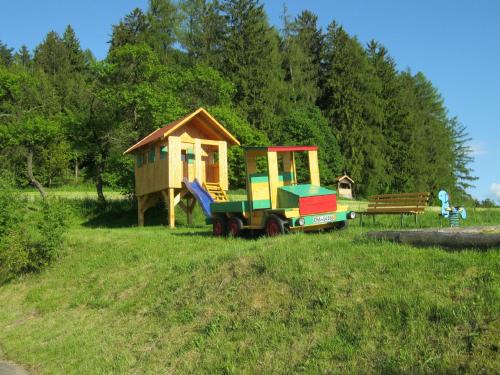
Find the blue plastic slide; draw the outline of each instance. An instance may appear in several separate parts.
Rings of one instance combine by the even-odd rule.
[[[211,203],[214,201],[212,197],[200,184],[196,178],[192,183],[186,177],[182,180],[187,188],[198,201],[206,217],[209,218],[211,217]]]

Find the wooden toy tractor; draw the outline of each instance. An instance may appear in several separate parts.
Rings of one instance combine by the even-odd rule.
[[[245,154],[247,199],[240,201],[213,201],[210,206],[211,218],[214,236],[238,236],[247,230],[264,230],[268,236],[274,236],[286,233],[290,231],[304,231],[328,229],[341,229],[347,227],[347,220],[354,219],[355,213],[346,207],[337,204],[335,191],[320,186],[317,146],[271,146],[245,148]],[[309,165],[309,181],[305,183],[297,183],[295,156],[299,152],[306,152]]]

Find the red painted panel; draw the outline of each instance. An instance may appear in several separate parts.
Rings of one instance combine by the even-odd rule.
[[[299,198],[299,210],[301,215],[307,215],[326,212],[336,211],[337,209],[336,194],[331,194],[329,195],[303,197]]]

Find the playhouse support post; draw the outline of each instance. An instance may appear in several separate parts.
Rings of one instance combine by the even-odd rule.
[[[169,227],[171,228],[175,228],[175,191],[173,188],[169,188],[168,191],[168,207],[169,223]]]
[[[138,196],[137,198],[138,208],[138,226],[142,227],[143,225],[144,227],[144,207],[143,198],[142,196]]]

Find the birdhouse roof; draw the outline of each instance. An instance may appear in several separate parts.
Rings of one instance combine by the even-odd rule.
[[[347,179],[352,183],[354,183],[354,180],[349,177],[350,176],[344,175],[339,177],[338,178],[337,176],[336,181],[340,181],[346,179]]]
[[[240,145],[239,141],[221,124],[203,108],[200,108],[184,117],[174,121],[154,131],[132,146],[123,153],[125,154],[130,153],[142,147],[167,137],[181,127],[189,123],[196,118],[201,120],[205,124],[212,128],[220,139],[227,141],[229,145]]]

